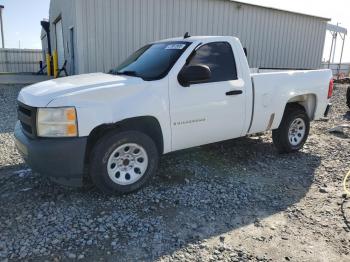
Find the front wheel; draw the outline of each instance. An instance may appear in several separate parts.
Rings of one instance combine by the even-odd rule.
[[[135,131],[125,131],[120,133],[116,132],[110,133],[100,139],[92,150],[90,161],[90,175],[94,184],[102,191],[109,194],[125,194],[133,192],[144,186],[151,178],[155,173],[158,165],[159,157],[156,145],[152,139],[143,133]]]
[[[281,123],[278,129],[273,130],[273,141],[277,149],[281,153],[289,153],[299,151],[304,145],[307,140],[309,134],[310,126],[310,120],[304,109],[299,106],[295,106],[291,105],[293,106],[288,106],[285,112]]]
[[[348,87],[347,92],[347,97],[346,95],[347,101],[347,105],[350,109],[350,87]]]

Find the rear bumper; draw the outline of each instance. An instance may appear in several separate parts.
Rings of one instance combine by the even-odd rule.
[[[49,177],[54,181],[60,184],[72,186],[81,186],[84,172],[85,149],[86,151],[87,138],[74,138],[52,139],[32,139],[25,135],[21,128],[21,124],[17,122],[14,133],[15,137],[15,143],[18,150],[21,154],[26,162],[33,170],[45,176]]]
[[[324,114],[324,117],[327,117],[329,114],[331,110],[332,106],[332,105],[330,102],[327,106],[326,110]]]

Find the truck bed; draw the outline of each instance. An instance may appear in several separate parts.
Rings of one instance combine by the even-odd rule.
[[[256,73],[252,73],[251,77],[253,85],[253,104],[252,123],[249,132],[250,134],[266,130],[278,128],[282,118],[285,106],[289,102],[294,102],[290,99],[298,96],[302,96],[305,101],[305,107],[311,120],[316,120],[322,117],[327,107],[328,101],[327,97],[328,93],[328,85],[331,78],[331,72],[328,70],[301,70],[299,71],[289,71]]]

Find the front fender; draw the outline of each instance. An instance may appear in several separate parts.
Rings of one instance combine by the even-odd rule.
[[[155,118],[159,123],[162,131],[164,144],[164,153],[171,152],[171,136],[169,114],[169,104],[168,87],[166,79],[163,80],[153,81],[141,86],[126,86],[122,88],[114,87],[91,90],[88,92],[72,94],[56,99],[49,104],[48,107],[71,106],[75,106],[77,110],[79,137],[87,137],[95,128],[104,124],[113,124],[131,118],[150,116]]]

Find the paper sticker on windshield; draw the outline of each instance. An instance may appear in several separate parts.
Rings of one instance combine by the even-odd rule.
[[[169,50],[181,50],[187,45],[183,44],[172,44],[170,45],[169,45],[164,49]]]

